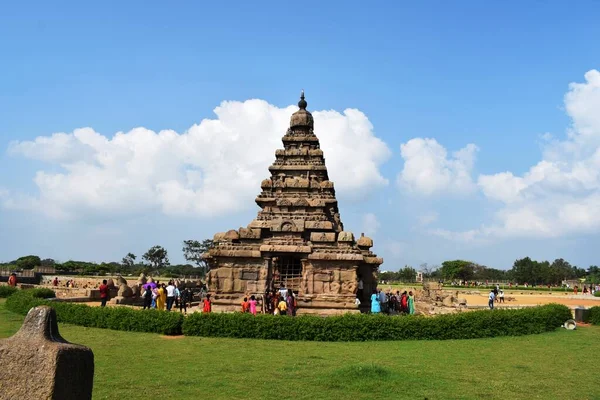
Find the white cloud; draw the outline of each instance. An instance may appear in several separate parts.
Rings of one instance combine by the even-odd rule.
[[[362,229],[364,233],[368,236],[370,236],[375,235],[378,230],[380,226],[380,223],[377,218],[373,213],[367,213],[363,215],[362,220]]]
[[[495,220],[491,225],[473,231],[453,233],[458,237],[469,238],[486,236],[507,237],[558,237],[574,234],[600,232],[600,71],[592,70],[585,74],[586,83],[571,83],[564,99],[566,112],[573,121],[565,139],[561,141],[548,134],[543,135],[544,143],[542,159],[534,165],[522,176],[517,176],[510,172],[504,172],[491,175],[480,175],[477,183],[487,198],[500,202],[500,207],[495,216]]]
[[[418,221],[421,226],[426,226],[431,224],[437,221],[439,216],[439,214],[435,211],[430,211],[417,217]]]
[[[289,119],[296,107],[278,108],[262,100],[253,99],[244,102],[226,101],[215,109],[216,119],[206,119],[182,133],[169,130],[155,132],[142,127],[108,137],[88,128],[77,129],[71,133],[57,133],[50,136],[39,137],[32,141],[13,142],[8,149],[11,154],[47,162],[51,166],[46,170],[38,171],[34,179],[40,193],[35,197],[27,197],[18,193],[3,194],[4,204],[7,208],[35,209],[55,218],[80,217],[87,214],[110,215],[125,215],[157,209],[168,215],[193,215],[203,217],[217,215],[253,206],[253,198],[260,192],[260,181],[269,176],[268,166],[273,162],[275,150],[282,147],[281,139],[289,125]],[[315,133],[320,137],[331,179],[335,182],[337,191],[343,197],[387,184],[387,180],[380,174],[379,167],[392,154],[386,144],[374,135],[372,125],[363,113],[355,109],[348,109],[341,113],[334,111],[314,111]],[[58,173],[56,166],[62,167]]]
[[[470,193],[476,188],[471,176],[477,150],[477,146],[470,144],[452,154],[449,159],[446,149],[434,139],[428,138],[414,138],[401,145],[401,155],[404,160],[404,166],[397,178],[398,185],[412,192],[426,196],[443,193],[450,193],[461,194]]]

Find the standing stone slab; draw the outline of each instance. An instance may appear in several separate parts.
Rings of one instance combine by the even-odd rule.
[[[22,326],[18,332],[8,339],[0,340],[0,399],[19,399],[86,400],[92,398],[94,367],[94,359],[93,352],[87,347],[70,343],[63,339],[59,334],[55,311],[47,306],[40,306],[31,309],[27,315]]]

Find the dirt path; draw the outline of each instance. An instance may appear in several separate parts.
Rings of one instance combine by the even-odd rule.
[[[572,298],[568,298],[567,296],[553,295],[513,295],[505,294],[506,303],[495,303],[495,307],[526,305],[540,305],[552,303],[557,303],[566,305],[571,307],[582,306],[587,307],[600,306],[600,301],[593,298],[586,299]],[[479,295],[467,294],[463,295],[459,293],[459,297],[467,299],[467,306],[488,306],[488,297],[487,293]]]

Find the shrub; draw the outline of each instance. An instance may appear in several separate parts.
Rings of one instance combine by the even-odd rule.
[[[56,296],[54,291],[50,289],[46,288],[35,288],[33,289],[26,289],[26,293],[29,293],[32,297],[37,298],[46,299],[51,298],[55,298]]]
[[[16,288],[12,286],[3,285],[1,286],[0,287],[0,298],[6,298],[8,297],[17,291],[17,289]]]
[[[595,297],[600,297],[600,291],[595,291],[594,294]]]
[[[315,316],[301,316],[294,318],[283,316],[240,314],[197,313],[185,318],[183,325],[183,334],[194,336],[273,339],[286,340],[334,341],[401,340],[464,339],[503,336],[514,336],[552,331],[562,325],[571,315],[569,308],[563,305],[553,304],[545,306],[512,310],[486,310],[444,315],[429,318],[416,316],[392,317],[380,315],[349,314],[324,318]]]
[[[595,325],[600,325],[600,306],[595,306],[590,308],[589,321],[591,323]]]
[[[48,305],[55,309],[59,322],[89,327],[128,331],[156,333],[171,335],[180,334],[184,316],[175,312],[166,312],[155,310],[139,310],[123,307],[92,307],[81,304],[45,300],[40,297],[46,297],[37,289],[20,291],[10,296],[7,300],[6,307],[12,311],[24,315],[33,307],[40,305]]]

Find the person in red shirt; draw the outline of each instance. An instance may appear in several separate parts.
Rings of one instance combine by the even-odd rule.
[[[8,285],[11,286],[16,287],[17,283],[16,273],[12,273],[8,279]]]
[[[203,308],[203,312],[206,313],[210,313],[212,308],[212,304],[210,298],[210,294],[208,294],[207,293],[206,298],[203,302],[204,303]]]
[[[108,299],[108,291],[107,280],[103,280],[101,285],[99,287],[101,302],[101,307],[105,307]]]

